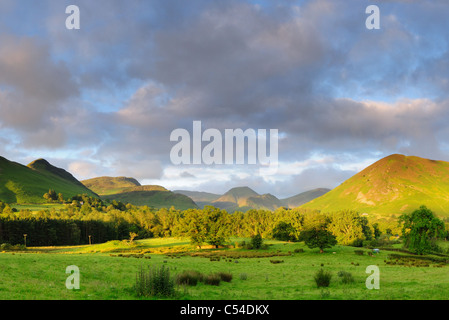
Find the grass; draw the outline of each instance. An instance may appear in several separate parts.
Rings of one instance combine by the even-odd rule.
[[[125,191],[119,193],[106,195],[102,196],[103,199],[111,201],[114,200],[120,201],[124,203],[130,203],[137,206],[147,206],[152,207],[157,209],[170,207],[172,206],[180,210],[184,210],[192,208],[197,208],[197,205],[191,199],[186,196],[181,194],[177,194],[170,191],[162,191],[158,190],[146,191],[129,191],[128,192],[126,188]]]
[[[239,253],[239,259],[224,258],[212,262],[201,255],[182,254],[182,252],[197,252],[187,241],[171,238],[140,240],[130,246],[121,241],[89,246],[40,248],[29,248],[35,253],[0,253],[0,299],[37,299],[52,300],[56,299],[97,300],[153,299],[137,296],[133,291],[136,274],[142,266],[166,266],[174,276],[190,269],[205,275],[224,273],[234,275],[231,282],[222,281],[219,286],[208,285],[200,282],[195,286],[177,288],[182,299],[214,300],[218,299],[241,300],[245,299],[266,300],[363,299],[408,300],[446,299],[449,288],[448,265],[440,268],[417,266],[413,267],[385,264],[391,252],[383,251],[373,256],[354,254],[354,248],[350,247],[337,246],[321,254],[304,246],[304,243],[289,243],[277,241],[267,241],[270,245],[268,249],[257,251],[263,253],[283,254],[283,263],[275,264],[270,262],[271,257],[254,257],[253,250],[237,249],[203,249],[202,252],[221,254]],[[81,271],[80,290],[67,290],[64,282],[68,276],[65,272],[68,265],[77,265]],[[377,265],[380,269],[380,290],[368,290],[365,286],[366,279],[369,275],[364,272],[369,265]],[[313,277],[320,269],[332,273],[334,277],[325,294],[318,289]],[[351,273],[354,282],[344,283],[336,276],[341,269]],[[303,253],[294,253],[294,249],[304,249]]]
[[[58,193],[62,193],[66,199],[74,196],[78,194],[87,194],[90,196],[96,196],[91,191],[75,181],[59,175],[54,172],[55,168],[35,170],[31,168],[8,160],[4,158],[0,157],[0,200],[10,203],[24,204],[31,203],[40,203],[44,202],[43,195],[51,189],[55,190]]]
[[[37,211],[49,209],[56,209],[56,210],[64,208],[65,206],[64,204],[56,203],[43,203],[41,204],[12,204],[11,207],[16,209],[20,211],[20,210],[24,210]]]
[[[376,162],[355,175],[324,195],[303,205],[302,208],[317,209],[328,212],[347,209],[349,202],[353,210],[369,214],[370,218],[377,217],[388,217],[410,212],[424,204],[440,217],[449,217],[448,199],[446,196],[449,191],[449,162],[441,161],[434,161],[422,158],[411,156],[391,155]]]

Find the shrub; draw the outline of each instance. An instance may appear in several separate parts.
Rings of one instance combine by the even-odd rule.
[[[11,250],[12,246],[11,244],[7,243],[3,243],[0,245],[0,249],[6,251]]]
[[[301,248],[297,248],[299,249],[295,249],[294,252],[295,253],[302,253],[305,251]]]
[[[341,278],[342,283],[346,284],[353,283],[354,281],[354,279],[351,273],[346,271],[340,271],[336,274]]]
[[[262,247],[263,241],[262,236],[259,234],[255,235],[251,238],[251,244],[254,249],[260,249]]]
[[[242,280],[247,280],[248,276],[246,273],[241,273],[239,277],[241,281]]]
[[[203,279],[204,275],[201,273],[197,271],[192,270],[188,270],[181,273],[176,276],[176,283],[179,285],[197,286],[197,283],[203,281]]]
[[[320,296],[321,299],[328,299],[330,296],[330,291],[326,289],[321,289]]]
[[[205,284],[219,286],[220,282],[221,282],[221,278],[218,274],[214,273],[212,274],[210,274],[204,277],[204,282]]]
[[[351,246],[356,247],[363,247],[363,240],[361,239],[358,239],[354,240],[351,244]]]
[[[219,256],[213,257],[215,256],[212,256],[208,259],[211,261],[220,261],[221,259],[221,257]]]
[[[0,246],[0,250],[5,251],[24,251],[28,249],[24,246],[26,245],[20,244],[12,245],[8,243],[2,243]]]
[[[363,255],[364,253],[364,251],[362,250],[354,250],[354,253],[358,255]]]
[[[283,263],[285,261],[283,260],[271,260],[269,261],[273,264]]]
[[[243,241],[239,243],[237,241],[236,245],[236,248],[245,248],[246,244],[246,241],[243,240]]]
[[[218,275],[220,277],[221,281],[227,282],[231,282],[233,277],[231,273],[227,272],[219,272]]]
[[[142,265],[136,276],[135,290],[138,296],[157,296],[170,297],[175,295],[175,284],[174,279],[170,276],[170,272],[169,268],[162,265],[162,267],[158,268],[157,267],[153,268],[150,267],[146,270]]]
[[[321,269],[315,274],[314,279],[316,284],[318,288],[321,287],[327,287],[330,285],[331,277],[332,279],[332,274],[329,272],[322,269]]]

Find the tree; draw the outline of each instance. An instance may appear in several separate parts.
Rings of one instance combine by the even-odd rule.
[[[63,203],[64,201],[64,199],[62,193],[58,193],[57,199],[58,197],[58,202],[59,202]]]
[[[311,229],[302,231],[300,236],[300,240],[304,241],[307,246],[312,249],[315,248],[319,248],[321,253],[323,253],[325,248],[330,248],[338,243],[337,242],[336,238],[332,233],[325,229]]]
[[[272,237],[277,240],[282,241],[295,241],[297,240],[296,235],[295,237],[296,232],[295,228],[289,223],[282,221],[280,221],[273,229],[272,233]]]
[[[58,200],[58,197],[56,193],[53,189],[50,189],[49,192],[44,194],[43,197],[45,199],[50,202]]]
[[[378,223],[374,223],[372,226],[373,228],[374,238],[376,239],[380,238],[380,237],[382,234],[381,230],[379,229],[379,225]]]
[[[359,213],[355,211],[349,210],[346,210],[337,212],[332,215],[332,220],[327,229],[336,237],[338,243],[342,245],[351,245],[360,246],[363,240],[368,240],[372,239],[372,232],[368,225],[368,221],[365,217],[361,217]]]
[[[205,216],[206,230],[206,236],[205,240],[208,244],[213,245],[217,248],[225,243],[228,239],[230,235],[230,231],[229,227],[230,223],[229,214],[224,210],[219,209],[211,206],[206,206],[203,210],[202,214]]]
[[[262,247],[263,243],[263,239],[261,235],[259,234],[255,234],[251,239],[251,244],[253,249],[260,249]]]
[[[436,217],[431,210],[424,206],[423,206],[409,214],[403,213],[399,220],[402,225],[402,234],[405,240],[404,245],[407,248],[412,252],[419,254],[427,253],[438,250],[438,246],[436,244],[436,240],[443,237],[445,229],[443,221]]]
[[[307,246],[312,249],[315,248],[319,248],[321,253],[323,253],[325,248],[330,248],[338,243],[337,242],[336,238],[327,228],[330,223],[329,217],[323,214],[319,213],[313,213],[305,216],[304,223],[304,228],[300,234],[299,241],[304,241]]]
[[[230,223],[229,215],[226,211],[210,206],[206,206],[203,210],[193,209],[188,209],[185,213],[184,220],[183,218],[184,224],[182,228],[182,234],[190,238],[191,244],[199,246],[201,248],[202,243],[207,243],[216,247],[223,245],[230,235],[230,231],[229,227]]]
[[[130,232],[129,234],[130,238],[129,239],[129,243],[131,243],[131,245],[134,241],[134,240],[138,235],[138,234],[134,232]]]

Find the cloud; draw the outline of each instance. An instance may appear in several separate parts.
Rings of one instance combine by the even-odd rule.
[[[104,172],[104,168],[95,164],[91,162],[85,161],[73,161],[68,164],[68,171],[73,175],[79,180],[83,180],[88,179],[95,177],[103,176],[102,172]]]
[[[346,164],[351,161],[356,164],[397,152],[449,160],[448,131],[445,121],[448,115],[449,23],[445,14],[448,5],[443,0],[429,3],[384,1],[381,5],[381,30],[370,31],[365,28],[366,3],[354,0],[323,0],[256,4],[252,1],[191,1],[187,4],[176,1],[107,1],[80,0],[81,30],[73,32],[65,29],[65,3],[46,2],[45,9],[39,8],[25,21],[11,18],[25,10],[18,4],[2,1],[5,11],[0,10],[0,25],[4,31],[0,36],[0,128],[11,138],[2,152],[13,152],[19,157],[28,153],[46,155],[73,169],[80,176],[94,175],[98,172],[130,176],[141,180],[162,181],[215,189],[247,183],[266,191],[265,184],[280,193],[315,186],[332,186],[356,170]],[[202,120],[203,129],[278,129],[282,138],[279,145],[279,159],[283,165],[278,179],[269,181],[240,167],[212,168],[171,168],[169,153],[173,144],[169,140],[170,132],[178,127],[191,130],[193,120]],[[317,164],[317,153],[326,161]]]

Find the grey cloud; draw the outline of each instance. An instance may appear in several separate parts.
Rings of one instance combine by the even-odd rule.
[[[405,6],[390,2],[382,3],[382,30],[371,33],[364,28],[366,2],[319,0],[302,2],[296,9],[293,2],[257,6],[239,1],[191,1],[188,5],[177,1],[127,1],[126,5],[120,1],[77,1],[82,11],[82,29],[77,33],[64,30],[64,5],[50,6],[50,15],[47,19],[47,40],[2,36],[0,53],[0,126],[14,129],[27,146],[47,148],[94,149],[91,158],[102,162],[114,172],[144,178],[158,177],[169,160],[170,132],[177,127],[190,130],[193,120],[202,120],[204,128],[277,128],[285,137],[280,144],[280,161],[304,160],[317,151],[330,154],[351,153],[362,159],[364,154],[401,152],[442,158],[441,142],[447,140],[446,130],[448,81],[447,49],[448,23],[444,14],[447,4],[439,0],[428,4],[415,3]],[[297,187],[313,174],[332,177],[317,182],[330,183],[346,176],[333,167],[304,173],[290,184]],[[104,101],[90,101],[92,96],[105,94],[114,105],[113,109]],[[252,183],[262,187],[263,181],[255,177]],[[89,167],[78,166],[80,172]],[[54,59],[60,55],[64,62]],[[13,59],[23,59],[15,64]]]

